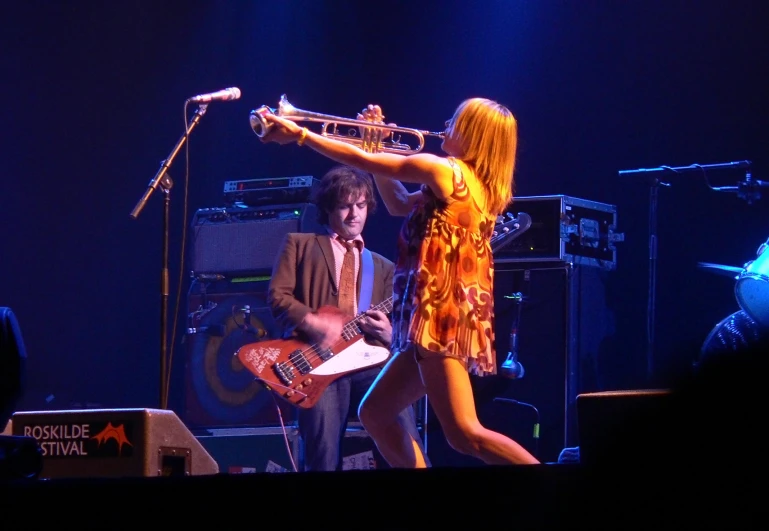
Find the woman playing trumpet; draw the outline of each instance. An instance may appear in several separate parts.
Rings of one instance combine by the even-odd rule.
[[[398,413],[427,394],[449,444],[459,452],[476,457],[488,464],[535,464],[540,462],[516,441],[482,426],[478,419],[469,374],[483,376],[497,373],[494,344],[493,260],[490,242],[496,219],[511,201],[517,141],[517,123],[511,112],[501,104],[481,97],[463,100],[448,123],[441,147],[447,156],[419,153],[407,155],[367,152],[345,142],[314,133],[292,121],[269,113],[263,117],[273,128],[261,141],[303,145],[338,163],[353,166],[373,174],[382,199],[390,214],[404,217],[399,237],[394,283],[392,356],[364,398],[359,409],[359,419],[387,462],[394,467],[425,467],[425,458],[415,440],[398,421]],[[381,108],[369,105],[359,117],[371,122],[381,122]],[[409,194],[402,182],[421,184],[419,190]]]

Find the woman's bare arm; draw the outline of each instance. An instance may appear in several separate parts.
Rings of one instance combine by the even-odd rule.
[[[377,188],[390,215],[400,217],[407,215],[411,210],[414,204],[423,196],[420,190],[410,193],[400,181],[384,177],[380,177],[375,175],[374,178]]]
[[[378,177],[413,183],[426,184],[440,195],[444,195],[444,191],[451,193],[452,170],[445,158],[426,153],[419,153],[405,156],[401,154],[365,152],[353,145],[308,131],[307,131],[302,144],[339,163],[356,167]],[[293,121],[267,113],[265,120],[275,125],[274,129],[262,141],[273,141],[283,144],[298,141],[301,137],[303,128]]]

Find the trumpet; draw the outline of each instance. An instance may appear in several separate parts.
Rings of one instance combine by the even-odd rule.
[[[317,122],[322,124],[321,135],[355,145],[367,152],[386,152],[402,154],[410,154],[417,153],[423,150],[425,143],[425,137],[432,136],[442,138],[446,137],[444,132],[433,132],[411,128],[400,127],[364,120],[350,119],[298,109],[289,102],[284,93],[280,99],[277,110],[265,105],[251,111],[249,117],[250,126],[258,137],[263,138],[268,134],[272,126],[264,119],[264,115],[271,113],[296,122],[302,121]],[[399,141],[404,133],[416,137],[416,146]],[[340,132],[340,126],[349,126],[347,134]],[[395,133],[400,133],[396,140]]]

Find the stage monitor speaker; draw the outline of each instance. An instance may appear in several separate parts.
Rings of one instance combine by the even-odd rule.
[[[643,438],[647,438],[650,443],[659,444],[663,437],[668,436],[664,433],[663,413],[672,409],[672,392],[666,389],[645,389],[641,390],[624,390],[587,393],[582,393],[577,396],[580,464],[592,466],[599,465],[616,465],[631,464],[641,457],[637,452],[653,452],[652,446],[643,444]]]
[[[33,437],[42,449],[43,465],[39,477],[44,478],[184,476],[218,474],[219,466],[177,416],[171,410],[137,409],[106,409],[15,412],[12,418],[12,431],[15,436]]]
[[[26,350],[17,318],[10,307],[0,307],[0,426],[5,426],[23,395],[26,384],[26,373],[27,357]]]
[[[497,265],[495,269],[495,341],[498,375],[482,377],[471,376],[479,419],[484,426],[513,438],[543,462],[555,462],[563,448],[577,443],[577,431],[575,403],[578,392],[598,390],[598,356],[614,333],[614,317],[606,303],[604,281],[613,272],[594,267],[518,262]],[[479,461],[449,452],[450,456],[442,455],[445,439],[431,435],[429,444],[433,464],[449,464],[453,466],[478,466]],[[518,359],[524,370],[522,378],[510,379],[501,375],[501,367],[511,347],[511,332],[517,319],[516,335]],[[438,423],[431,419],[428,423],[428,432],[439,432]]]
[[[43,458],[42,450],[36,440],[31,437],[12,435],[12,421],[9,421],[0,435],[0,481],[20,479],[33,479],[38,477],[42,469]]]
[[[192,429],[250,428],[255,427],[280,426],[281,416],[284,424],[295,420],[295,409],[275,396],[254,378],[253,374],[244,367],[235,354],[238,349],[246,344],[280,337],[281,330],[273,318],[266,301],[269,275],[250,277],[245,282],[238,279],[225,279],[209,282],[194,280],[188,294],[188,327],[184,338],[186,357],[184,383],[185,390],[184,421]]]
[[[321,227],[317,221],[317,208],[311,202],[302,204],[276,205],[261,207],[242,207],[208,208],[199,209],[193,217],[191,232],[191,254],[190,267],[193,274],[211,274],[240,275],[256,272],[271,271],[281,243],[285,235],[290,232],[317,232]]]

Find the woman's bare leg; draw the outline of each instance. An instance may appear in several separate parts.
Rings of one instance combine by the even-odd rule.
[[[419,444],[403,425],[399,421],[400,412],[411,406],[425,394],[418,367],[412,351],[397,352],[382,370],[361,402],[358,415],[363,427],[376,444],[379,451],[391,467],[398,468],[426,468],[426,460]]]
[[[476,457],[488,464],[539,464],[538,460],[518,443],[499,433],[483,428],[477,417],[472,387],[467,371],[457,359],[446,357],[430,356],[420,360],[419,365],[422,381],[426,388],[428,399],[439,421],[448,442],[458,452]]]

